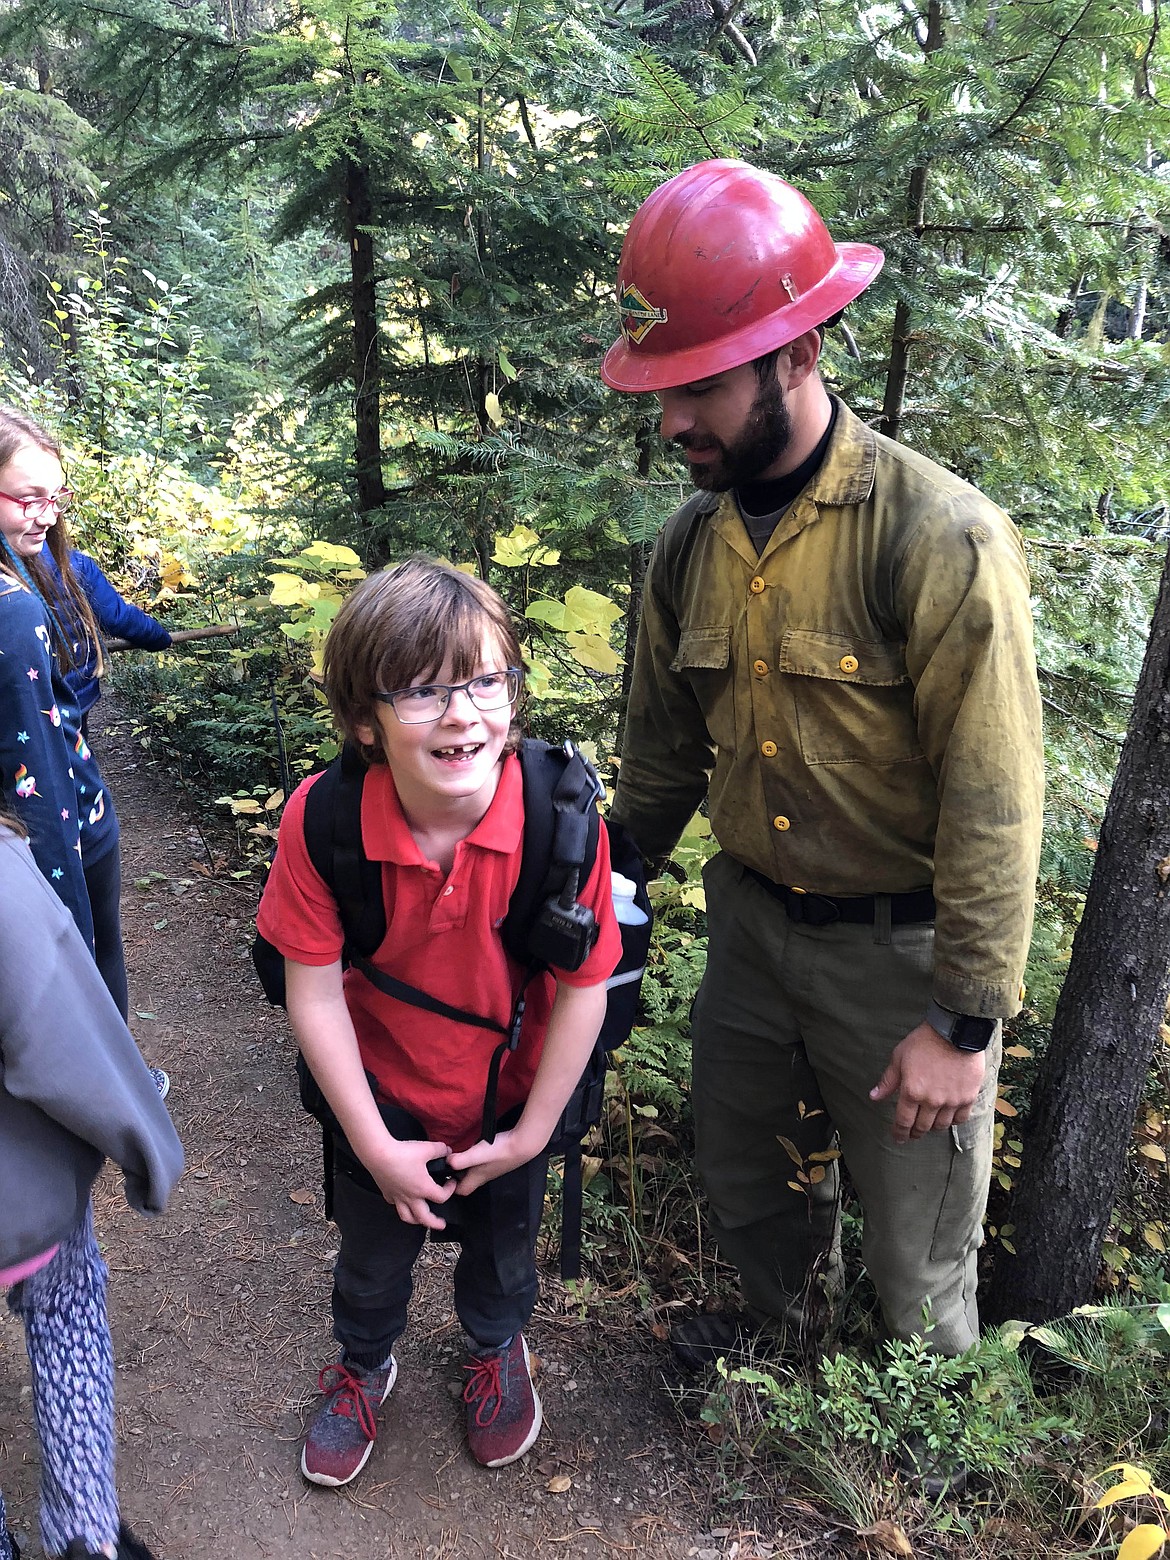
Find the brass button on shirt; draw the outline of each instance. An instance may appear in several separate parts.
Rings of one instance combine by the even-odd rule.
[[[1042,743],[1027,572],[1019,536],[1007,516],[976,490],[913,451],[875,434],[841,405],[824,460],[758,556],[731,495],[698,494],[669,519],[648,567],[621,771],[613,811],[651,857],[670,850],[705,793],[716,838],[727,853],[778,882],[835,895],[905,892],[933,884],[937,905],[934,996],[955,1011],[1007,1016],[1016,1011],[1029,938],[1042,820]]]

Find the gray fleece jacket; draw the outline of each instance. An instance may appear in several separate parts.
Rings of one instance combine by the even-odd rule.
[[[27,843],[0,825],[0,1268],[15,1265],[53,1246],[81,1222],[94,1181],[106,1156],[123,1168],[128,1203],[141,1213],[160,1213],[183,1167],[182,1148],[148,1071],[67,910],[40,873]]]

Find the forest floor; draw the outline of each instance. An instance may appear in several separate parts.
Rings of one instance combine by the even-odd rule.
[[[731,1501],[724,1464],[699,1425],[680,1414],[668,1350],[639,1316],[633,1295],[575,1301],[547,1267],[541,1303],[529,1330],[546,1426],[533,1452],[513,1466],[488,1472],[471,1462],[462,1432],[460,1332],[451,1307],[449,1246],[424,1247],[408,1331],[397,1348],[400,1370],[370,1462],[354,1486],[337,1492],[308,1487],[299,1474],[299,1439],[320,1367],[336,1356],[329,1323],[330,1273],[338,1235],[322,1214],[319,1131],[299,1109],[293,1074],[294,1048],[283,1013],[266,1006],[248,956],[257,889],[254,879],[232,879],[234,840],[198,816],[186,794],[142,750],[107,698],[105,728],[94,736],[123,822],[124,928],[130,974],[132,1025],[145,1056],[171,1073],[170,1107],[187,1152],[187,1170],[163,1219],[149,1223],[129,1213],[109,1167],[96,1191],[99,1235],[111,1270],[110,1302],[118,1375],[119,1481],[125,1516],[164,1560],[325,1560],[554,1560],[596,1560],[623,1555],[702,1560],[855,1554],[856,1540],[797,1502],[772,1504],[763,1486],[754,1502]],[[0,1478],[14,1528],[36,1556],[37,1455],[29,1423],[27,1372],[19,1330],[6,1312],[0,1322]]]

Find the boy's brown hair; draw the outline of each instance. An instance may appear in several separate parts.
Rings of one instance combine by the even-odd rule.
[[[377,732],[377,694],[407,687],[416,679],[436,676],[449,658],[453,681],[469,680],[479,669],[486,635],[496,639],[504,665],[523,669],[522,649],[505,602],[486,582],[425,556],[416,555],[362,581],[345,600],[329,632],[324,649],[324,685],[336,723],[345,736],[357,742],[368,762],[385,762],[382,751],[360,741],[357,725],[370,725]],[[508,741],[509,751],[519,743],[519,724],[514,717]]]

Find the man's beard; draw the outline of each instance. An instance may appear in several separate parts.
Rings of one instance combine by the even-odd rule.
[[[716,451],[710,460],[691,465],[692,480],[697,488],[712,492],[723,492],[749,484],[781,457],[792,441],[792,421],[779,383],[774,377],[760,387],[737,438],[730,446],[716,440]],[[687,450],[699,442],[686,433],[671,442]]]

